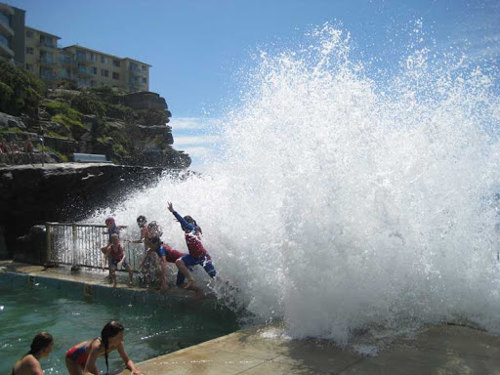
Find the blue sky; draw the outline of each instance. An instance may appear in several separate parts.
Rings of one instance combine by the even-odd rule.
[[[170,124],[173,128],[175,148],[188,152],[193,157],[193,169],[203,169],[203,156],[209,154],[216,139],[210,132],[208,124],[222,115],[227,107],[238,100],[240,87],[236,76],[252,63],[251,55],[260,50],[292,47],[311,29],[326,22],[341,23],[344,30],[350,32],[355,55],[367,60],[375,58],[386,68],[396,61],[408,43],[410,30],[415,20],[421,19],[426,32],[439,48],[446,48],[451,45],[461,45],[468,49],[469,55],[479,59],[493,59],[498,63],[500,39],[500,2],[496,0],[417,0],[189,0],[6,0],[10,5],[26,10],[26,25],[60,36],[60,46],[76,44],[122,57],[130,57],[150,64],[150,90],[158,93],[166,99],[173,116]]]

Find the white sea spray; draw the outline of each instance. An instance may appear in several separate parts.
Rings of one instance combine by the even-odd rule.
[[[223,141],[223,158],[211,163],[204,174],[181,180],[165,177],[158,185],[131,196],[114,212],[119,222],[135,225],[135,217],[141,213],[161,224],[166,242],[185,252],[183,233],[166,207],[169,200],[182,215],[192,215],[203,228],[204,242],[221,277],[238,290],[219,288],[222,300],[229,298],[232,306],[243,307],[259,321],[283,320],[291,337],[328,338],[345,345],[359,329],[397,334],[420,325],[445,321],[474,322],[494,332],[500,331],[500,276],[497,258],[500,243],[497,229],[500,185],[499,104],[496,70],[467,65],[466,56],[442,55],[417,43],[401,63],[399,72],[391,77],[372,74],[358,61],[351,61],[349,35],[326,24],[310,34],[306,47],[271,53],[262,51],[255,69],[248,73],[241,107],[229,109],[219,128]]]

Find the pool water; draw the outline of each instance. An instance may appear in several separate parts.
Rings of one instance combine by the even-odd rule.
[[[153,302],[149,299],[137,298],[137,293],[129,293],[109,288],[103,288],[108,294],[104,302],[96,298],[91,298],[74,290],[82,290],[84,286],[80,284],[78,289],[75,285],[63,284],[58,287],[53,287],[48,279],[38,278],[33,282],[11,283],[5,282],[5,275],[0,275],[0,349],[1,355],[0,374],[7,374],[18,359],[27,352],[34,336],[41,331],[46,331],[53,335],[55,342],[52,354],[47,358],[42,359],[41,363],[46,375],[55,374],[67,374],[64,358],[66,351],[77,343],[100,336],[101,329],[109,320],[118,320],[126,327],[124,344],[129,357],[136,363],[150,358],[168,353],[234,332],[239,329],[237,317],[230,311],[218,305],[215,300],[206,300],[198,301],[191,299],[173,298],[166,300]],[[109,355],[110,372],[125,368],[116,350]],[[104,357],[98,359],[98,367],[100,371],[106,370]]]

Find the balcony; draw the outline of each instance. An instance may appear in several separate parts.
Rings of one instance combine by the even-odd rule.
[[[39,45],[40,47],[40,48],[57,49],[57,43],[53,43],[46,41],[40,41]]]
[[[47,70],[42,68],[40,72],[40,77],[45,80],[57,80],[57,75],[54,71],[50,70]]]
[[[89,65],[91,62],[90,58],[86,57],[88,56],[76,55],[75,58],[75,60],[78,64]]]
[[[14,32],[13,30],[10,26],[8,18],[2,17],[2,13],[0,13],[0,34],[11,37],[14,36]]]
[[[54,59],[45,57],[41,57],[40,56],[39,61],[40,66],[45,66],[52,67],[56,65],[56,63]]]
[[[72,56],[62,55],[60,55],[57,63],[59,66],[66,67],[74,67],[76,64]]]
[[[76,71],[75,73],[80,77],[88,77],[92,76],[92,73],[88,70],[86,69],[82,69],[80,66]]]
[[[14,9],[8,5],[4,3],[0,3],[0,12],[1,12],[7,15],[14,15]]]
[[[13,58],[15,54],[14,53],[8,46],[4,41],[6,42],[6,38],[5,40],[2,40],[0,37],[0,56],[8,59]]]

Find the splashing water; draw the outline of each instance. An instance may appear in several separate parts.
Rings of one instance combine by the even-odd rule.
[[[203,228],[205,246],[212,255],[220,275],[240,289],[234,297],[260,321],[283,319],[292,337],[323,337],[345,345],[356,330],[378,327],[397,333],[422,324],[446,321],[472,321],[492,331],[499,331],[500,277],[496,255],[499,246],[495,195],[500,187],[500,151],[497,132],[500,122],[499,99],[493,88],[496,72],[467,67],[464,59],[442,56],[438,61],[427,48],[415,48],[402,63],[400,72],[391,79],[368,76],[362,64],[350,60],[349,36],[327,24],[311,34],[311,46],[275,54],[261,53],[259,66],[249,74],[247,85],[250,89],[241,108],[230,110],[220,129],[224,142],[224,157],[211,165],[205,174],[180,181],[166,177],[155,187],[131,196],[116,213],[119,222],[132,224],[139,213],[161,224],[166,242],[185,252],[183,233],[166,208],[168,199],[182,215],[191,214]]]

